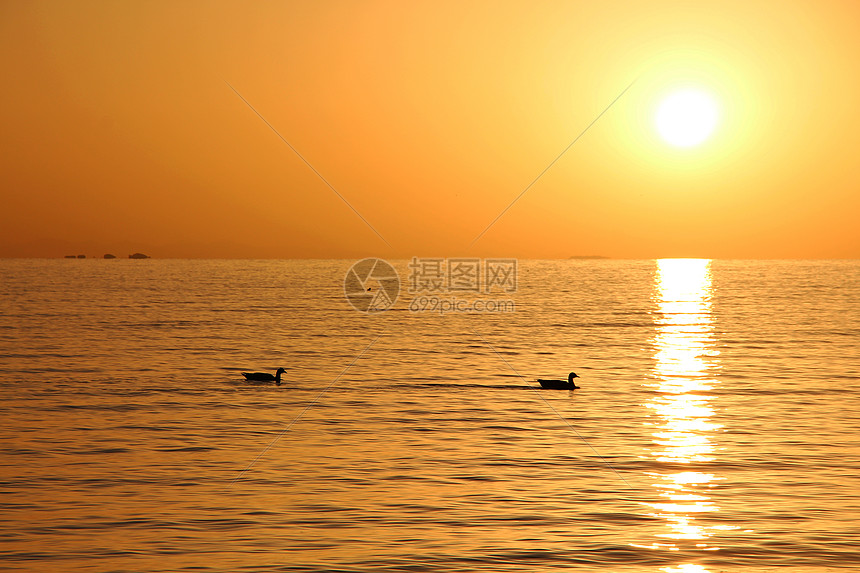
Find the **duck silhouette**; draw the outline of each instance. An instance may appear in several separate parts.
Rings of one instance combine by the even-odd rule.
[[[278,368],[275,375],[263,372],[243,372],[241,373],[247,381],[263,381],[261,382],[274,381],[278,385],[281,385],[281,376],[287,370],[283,368]]]
[[[567,389],[571,390],[581,388],[575,384],[574,379],[580,377],[574,372],[570,372],[567,381],[563,380],[549,379],[539,379],[537,380],[543,388],[554,389]]]

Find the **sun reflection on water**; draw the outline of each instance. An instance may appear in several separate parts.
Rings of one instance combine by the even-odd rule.
[[[647,505],[649,515],[663,519],[667,527],[650,547],[667,550],[694,549],[709,551],[716,550],[712,537],[721,526],[708,526],[702,518],[719,511],[708,493],[719,478],[715,474],[678,467],[684,465],[710,462],[714,459],[715,435],[720,426],[712,421],[713,412],[711,391],[716,383],[715,377],[718,367],[711,313],[712,291],[709,260],[691,259],[667,259],[658,261],[654,292],[656,332],[653,379],[647,384],[655,393],[646,405],[654,414],[650,420],[653,445],[649,455],[666,468],[649,474],[661,500]],[[671,567],[663,570],[677,572],[707,572],[699,565],[690,563]]]

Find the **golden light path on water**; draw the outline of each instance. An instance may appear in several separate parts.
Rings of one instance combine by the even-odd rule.
[[[657,330],[654,342],[655,362],[653,380],[648,383],[655,395],[645,405],[653,412],[648,421],[653,438],[652,459],[665,464],[665,470],[650,473],[661,500],[647,505],[649,515],[665,520],[666,528],[650,548],[674,551],[694,548],[706,551],[719,549],[711,541],[715,531],[725,527],[704,525],[702,517],[720,511],[710,498],[709,491],[721,477],[682,466],[714,461],[716,434],[720,427],[711,420],[713,413],[711,390],[717,382],[715,377],[718,366],[711,312],[712,290],[709,259],[666,259],[658,261],[654,287],[655,319]],[[668,572],[681,573],[706,572],[705,567],[692,563],[663,568]]]

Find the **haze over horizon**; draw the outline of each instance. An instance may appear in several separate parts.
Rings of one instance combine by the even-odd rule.
[[[138,250],[158,258],[331,258],[439,256],[496,256],[549,259],[594,254],[615,258],[860,258],[860,162],[856,161],[860,134],[860,77],[856,72],[860,41],[860,5],[850,2],[711,2],[691,4],[656,0],[606,3],[544,2],[528,6],[491,3],[313,3],[307,4],[43,2],[0,4],[0,67],[8,83],[0,95],[2,121],[0,257],[59,257],[70,254],[126,256]],[[690,85],[713,96],[720,113],[711,135],[690,148],[668,145],[654,129],[656,110],[666,96]],[[301,155],[318,175],[256,115],[254,109]],[[560,158],[561,152],[593,124]]]

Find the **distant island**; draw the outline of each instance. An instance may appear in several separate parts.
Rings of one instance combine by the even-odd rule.
[[[610,259],[611,257],[604,256],[590,255],[577,255],[569,257],[569,259],[581,260]]]
[[[139,252],[127,255],[129,259],[147,259],[151,258],[150,256]],[[79,255],[65,255],[64,258],[69,259],[85,259],[86,255],[81,254]],[[103,259],[117,259],[116,255],[108,253],[103,255]]]

